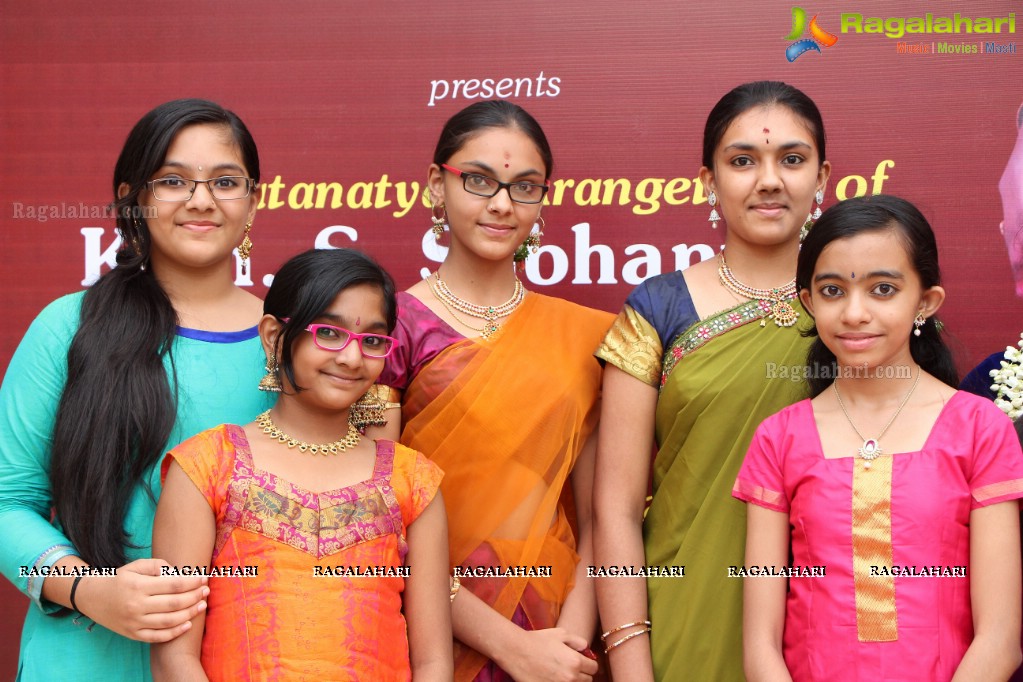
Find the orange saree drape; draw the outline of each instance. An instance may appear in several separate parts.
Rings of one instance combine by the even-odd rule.
[[[429,362],[410,383],[403,397],[403,430],[401,442],[426,454],[446,472],[441,488],[449,518],[450,561],[452,566],[524,570],[550,567],[550,577],[462,577],[462,585],[509,619],[520,605],[534,630],[556,626],[561,606],[572,587],[578,557],[570,515],[560,500],[572,467],[597,422],[601,366],[592,353],[614,318],[609,314],[531,292],[495,336],[453,342]],[[487,661],[480,653],[456,643],[455,680],[471,680]]]

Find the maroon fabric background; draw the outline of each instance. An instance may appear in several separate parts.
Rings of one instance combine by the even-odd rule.
[[[832,47],[786,61],[793,6],[786,2],[726,3],[652,0],[636,3],[576,0],[431,6],[412,3],[319,3],[304,5],[252,0],[246,3],[18,2],[0,0],[0,229],[3,326],[0,330],[0,372],[32,319],[49,300],[83,286],[113,242],[113,220],[92,216],[110,201],[112,167],[130,126],[161,101],[186,96],[210,97],[241,114],[259,143],[267,191],[253,230],[252,291],[265,293],[263,282],[287,257],[315,245],[356,246],[376,255],[404,289],[430,268],[429,212],[420,202],[403,210],[398,198],[422,187],[438,132],[446,118],[482,94],[453,81],[523,79],[513,99],[539,118],[555,148],[555,179],[575,183],[545,210],[547,250],[528,272],[530,288],[616,311],[639,278],[677,267],[676,250],[720,248],[722,236],[707,224],[708,207],[697,183],[703,123],[717,97],[741,82],[765,78],[789,81],[815,98],[825,117],[832,170],[825,206],[852,194],[881,190],[911,199],[927,214],[939,236],[948,296],[943,315],[966,367],[1019,338],[1023,314],[998,228],[1002,213],[997,184],[1016,137],[1015,116],[1023,98],[1023,63],[1018,54],[899,54],[893,37],[841,31],[841,12],[872,16],[1008,16],[1018,2],[821,2],[803,7],[840,40]],[[1,584],[0,679],[13,674],[24,600],[6,583]],[[342,206],[304,207],[309,190],[300,183],[340,183]],[[1016,43],[1017,33],[996,35],[905,36],[908,42]],[[646,192],[659,186],[675,193],[654,205]],[[631,191],[605,192],[605,181],[626,180]]]

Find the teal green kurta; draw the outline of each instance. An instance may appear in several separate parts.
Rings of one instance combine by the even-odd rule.
[[[120,636],[98,625],[88,632],[88,619],[75,626],[69,611],[39,597],[42,580],[18,576],[20,568],[46,566],[73,552],[57,521],[50,523],[51,493],[48,475],[54,419],[66,379],[68,348],[77,329],[83,292],[56,299],[37,316],[14,354],[0,390],[0,527],[5,535],[0,547],[0,572],[33,600],[23,628],[18,677],[23,681],[67,679],[104,681],[150,680],[149,646]],[[265,360],[255,328],[239,332],[217,333],[180,329],[172,348],[178,382],[178,415],[167,445],[172,446],[201,431],[222,423],[246,423],[273,402],[256,388]],[[135,491],[123,525],[135,548],[126,548],[128,561],[150,556],[155,502],[141,484]],[[155,494],[160,492],[158,470],[154,469],[147,478]]]

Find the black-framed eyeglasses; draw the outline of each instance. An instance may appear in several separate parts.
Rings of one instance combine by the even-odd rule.
[[[218,200],[234,200],[246,198],[250,193],[255,181],[250,178],[242,176],[224,176],[205,180],[199,180],[176,177],[168,177],[151,180],[146,183],[156,199],[162,201],[187,201],[191,199],[198,184],[205,184],[213,197]]]
[[[507,189],[510,198],[517,203],[532,204],[540,204],[549,188],[547,184],[538,184],[523,182],[505,183],[485,175],[463,171],[445,164],[440,164],[442,168],[463,179],[463,188],[468,192],[475,195],[489,198],[494,196],[503,189]]]

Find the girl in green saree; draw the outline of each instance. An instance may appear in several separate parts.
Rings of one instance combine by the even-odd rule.
[[[755,82],[735,87],[711,110],[704,133],[701,181],[709,192],[712,226],[725,222],[724,251],[716,258],[645,281],[632,293],[596,355],[607,361],[594,495],[595,562],[601,566],[685,566],[684,577],[655,577],[597,581],[597,594],[611,669],[617,680],[742,680],[742,581],[729,577],[729,566],[743,565],[746,510],[729,493],[755,429],[765,417],[805,396],[802,370],[810,342],[800,334],[810,323],[795,294],[794,279],[801,231],[821,202],[829,175],[822,118],[815,104],[802,92],[781,82]],[[653,497],[644,512],[652,466]]]

